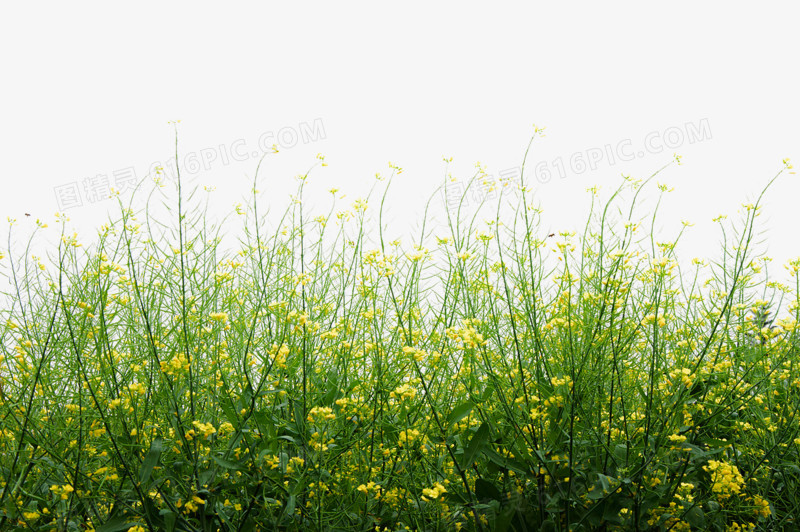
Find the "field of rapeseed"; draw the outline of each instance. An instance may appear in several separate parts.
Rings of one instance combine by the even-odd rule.
[[[449,220],[448,234],[430,234],[424,224],[415,242],[388,242],[370,222],[392,193],[322,215],[307,212],[301,199],[308,175],[301,176],[297,195],[278,223],[267,223],[255,186],[237,249],[229,252],[221,245],[223,230],[192,205],[179,180],[160,184],[177,189],[172,221],[126,208],[87,246],[65,231],[47,259],[9,249],[0,255],[0,266],[11,288],[0,311],[0,530],[113,531],[398,530],[432,531],[575,530],[796,530],[800,500],[800,358],[798,280],[800,259],[786,265],[790,287],[767,276],[769,261],[754,250],[759,203],[744,205],[738,222],[720,220],[725,249],[720,261],[694,260],[688,272],[675,255],[677,240],[656,242],[636,207],[637,196],[664,186],[628,178],[608,200],[594,202],[584,233],[543,234],[530,192],[519,182],[499,182],[497,215],[485,222],[462,210]]]

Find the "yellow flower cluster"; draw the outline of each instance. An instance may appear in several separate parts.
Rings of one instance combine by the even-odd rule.
[[[274,343],[269,351],[269,355],[273,357],[273,363],[277,368],[282,369],[286,367],[286,361],[287,357],[290,352],[290,348],[286,344],[282,344],[280,347]]]
[[[446,329],[446,334],[451,340],[455,340],[461,342],[464,348],[475,348],[486,345],[487,342],[484,339],[482,334],[480,334],[474,326],[481,323],[479,319],[462,319],[462,326],[459,328],[454,327]]]
[[[427,249],[417,246],[415,251],[407,253],[406,257],[413,262],[417,262],[427,257],[428,251]]]
[[[745,523],[740,525],[739,523],[734,522],[725,528],[725,532],[747,532],[751,531],[755,529],[755,524],[751,523]]]
[[[407,355],[412,355],[414,359],[418,362],[423,361],[426,356],[425,351],[419,348],[410,346],[404,346],[402,349],[403,353]]]
[[[554,395],[547,398],[542,402],[545,407],[554,407],[559,408],[564,406],[564,398],[559,395]]]
[[[336,338],[340,332],[336,329],[331,329],[331,330],[324,332],[320,334],[320,338],[321,340],[332,339]]]
[[[652,323],[657,322],[658,326],[662,327],[666,326],[666,320],[663,315],[659,316],[652,313],[647,315],[642,319],[641,324],[643,326],[647,326]]]
[[[132,393],[135,393],[139,395],[145,395],[146,393],[146,388],[144,384],[142,383],[132,383],[127,386],[128,390]]]
[[[394,265],[395,256],[391,255],[384,255],[381,251],[376,249],[369,252],[363,255],[364,264],[373,266],[376,269],[379,276],[388,278],[394,275],[396,271]]]
[[[771,513],[769,502],[765,499],[758,495],[753,496],[753,503],[755,507],[755,514],[760,517],[770,517]]]
[[[177,354],[168,362],[162,361],[160,365],[161,371],[171,376],[175,376],[178,374],[187,373],[189,370],[189,365],[188,360],[184,354]]]
[[[406,429],[408,430],[401,431],[398,437],[398,444],[401,446],[413,446],[414,442],[421,439],[421,434],[418,430],[414,429]]]
[[[381,486],[370,480],[367,484],[361,484],[355,489],[365,495],[369,495],[370,491],[380,493]]]
[[[331,407],[313,407],[309,413],[307,421],[314,423],[319,423],[334,420],[336,416]]]
[[[690,369],[686,368],[680,369],[674,369],[669,372],[669,378],[668,385],[669,385],[676,380],[680,380],[684,386],[688,388],[692,386],[694,382],[693,374]]]
[[[387,503],[394,508],[397,509],[404,500],[407,500],[407,490],[402,488],[397,488],[397,487],[389,490],[382,495],[382,500]]]
[[[673,434],[668,437],[669,440],[673,442],[680,443],[687,441],[687,437],[683,435]]]
[[[569,324],[568,320],[561,317],[557,317],[552,319],[544,325],[544,330],[548,331],[554,328],[558,328],[566,326]]]
[[[438,499],[438,498],[448,491],[444,487],[440,482],[436,482],[433,488],[427,488],[423,489],[423,494],[422,499],[425,501]]]
[[[390,393],[390,397],[399,401],[410,400],[414,398],[417,394],[417,390],[413,387],[408,384],[403,384]]]
[[[572,379],[568,376],[563,376],[565,377],[553,377],[551,383],[552,381],[553,386],[560,386],[566,384],[568,385],[572,383]]]
[[[314,432],[309,442],[313,449],[319,452],[324,452],[328,450],[330,445],[334,443],[334,439],[324,440],[322,435],[318,432]]]
[[[306,273],[300,273],[294,277],[294,285],[307,286],[312,281],[312,277]]]
[[[228,321],[228,314],[224,312],[220,312],[216,313],[210,313],[209,315],[209,319],[213,321],[220,322],[224,323]]]
[[[197,505],[205,505],[206,501],[195,495],[193,495],[191,500],[187,501],[184,507],[187,512],[196,512],[200,506]]]
[[[264,455],[264,461],[265,465],[269,467],[270,470],[277,469],[280,465],[280,458],[276,455]]]
[[[739,494],[744,483],[744,480],[737,467],[731,464],[714,460],[710,460],[708,465],[702,468],[712,474],[712,491],[719,496],[720,499],[726,499],[735,494]]]
[[[54,485],[50,487],[50,491],[54,493],[55,495],[60,496],[60,500],[67,500],[70,493],[74,492],[74,488],[70,484],[66,485]]]
[[[195,420],[192,423],[195,428],[196,428],[198,433],[207,439],[212,435],[217,432],[214,426],[210,423],[203,423]]]
[[[295,471],[295,467],[299,468],[304,466],[305,462],[304,458],[296,457],[290,458],[286,468],[286,474],[291,475]]]

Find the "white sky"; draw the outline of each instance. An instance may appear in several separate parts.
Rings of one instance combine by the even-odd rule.
[[[547,136],[535,143],[529,165],[552,172],[552,178],[536,188],[551,230],[581,229],[588,198],[585,188],[598,184],[605,193],[620,183],[621,172],[642,179],[680,153],[684,164],[670,168],[660,180],[677,189],[666,197],[661,218],[666,235],[676,234],[682,218],[694,222],[680,256],[712,256],[721,236],[711,218],[726,213],[732,220],[742,202],[752,201],[787,156],[800,163],[800,101],[797,97],[800,3],[752,4],[673,2],[660,7],[642,2],[533,4],[527,3],[404,2],[395,8],[377,3],[225,3],[213,9],[200,2],[138,2],[128,10],[109,2],[75,3],[4,3],[0,9],[0,176],[0,215],[20,219],[19,240],[39,217],[55,228],[54,212],[64,211],[82,236],[90,237],[114,203],[100,198],[104,175],[113,186],[116,172],[132,168],[141,179],[155,161],[164,161],[174,153],[174,133],[167,121],[179,119],[180,151],[189,183],[217,186],[213,213],[228,213],[249,188],[260,138],[281,146],[260,189],[274,191],[269,200],[275,210],[284,209],[296,175],[305,172],[320,151],[330,166],[313,171],[309,187],[342,189],[348,202],[371,186],[375,172],[389,175],[389,160],[404,168],[390,192],[392,230],[400,231],[417,216],[423,201],[444,178],[443,156],[453,156],[452,176],[466,181],[479,160],[491,175],[519,166],[534,123],[546,127]],[[799,256],[800,180],[787,173],[767,193],[763,219],[776,275],[783,276],[783,261]],[[597,157],[594,170],[572,171],[570,159]],[[610,160],[607,145],[618,154],[635,154],[634,160]],[[203,158],[207,167],[190,174],[190,160]],[[229,153],[235,146],[247,159],[233,162]],[[70,186],[80,193],[68,207]]]

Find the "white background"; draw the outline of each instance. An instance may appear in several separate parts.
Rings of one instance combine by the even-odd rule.
[[[167,121],[178,120],[180,153],[218,157],[200,172],[184,174],[191,184],[216,186],[212,215],[223,216],[248,192],[257,160],[224,163],[221,146],[245,141],[250,153],[263,135],[285,145],[269,164],[259,188],[268,191],[267,204],[282,212],[296,183],[292,178],[314,165],[316,153],[323,153],[329,166],[313,170],[308,185],[313,189],[341,188],[348,203],[373,185],[376,171],[389,176],[389,160],[404,168],[391,189],[392,229],[402,233],[403,212],[412,223],[432,189],[445,179],[443,156],[454,157],[450,172],[464,182],[480,160],[490,175],[519,165],[534,124],[547,127],[545,138],[535,141],[529,163],[554,172],[549,182],[537,184],[536,193],[545,210],[547,231],[579,230],[587,212],[589,186],[601,185],[601,195],[619,185],[621,173],[644,179],[679,153],[684,164],[670,167],[659,179],[676,189],[666,196],[660,223],[666,240],[678,232],[681,218],[694,222],[680,256],[714,256],[720,241],[719,227],[710,218],[727,213],[731,221],[742,203],[752,200],[788,156],[800,162],[798,79],[798,3],[738,7],[730,3],[671,2],[663,8],[637,2],[544,5],[448,2],[404,2],[393,7],[377,3],[227,3],[213,9],[197,2],[137,3],[128,9],[105,3],[5,3],[0,10],[0,156],[0,215],[19,219],[13,240],[23,240],[38,217],[55,229],[54,212],[64,211],[82,238],[90,238],[115,202],[89,198],[83,181],[131,168],[143,179],[151,165],[174,154],[174,131]],[[782,262],[800,254],[796,229],[800,224],[798,175],[783,175],[767,194],[762,218],[776,275],[783,276]],[[593,169],[573,173],[570,162],[624,143],[638,156],[632,161],[610,160],[605,152]],[[645,149],[645,138],[663,146],[667,130],[702,129],[706,137],[697,142],[683,141],[658,153]],[[74,182],[80,189],[82,205],[60,210],[55,191]],[[304,126],[313,129],[309,138],[291,145]],[[557,158],[566,169],[563,177],[555,170]]]

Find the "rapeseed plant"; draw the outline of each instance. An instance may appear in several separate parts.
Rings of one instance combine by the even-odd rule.
[[[403,170],[391,164],[382,199],[360,198],[344,211],[335,203],[327,214],[308,213],[302,196],[310,174],[302,174],[288,210],[274,222],[263,216],[256,169],[251,204],[235,206],[245,224],[236,250],[221,245],[223,229],[189,207],[178,169],[173,184],[159,172],[156,191],[172,195],[173,224],[120,204],[120,217],[103,226],[91,246],[69,233],[60,214],[61,236],[49,257],[3,250],[0,262],[10,286],[0,317],[0,529],[65,530],[671,530],[776,530],[796,527],[800,488],[800,385],[798,349],[800,258],[787,264],[788,285],[775,281],[755,246],[761,200],[743,206],[741,222],[724,230],[723,260],[694,259],[686,270],[677,255],[680,236],[659,242],[637,210],[637,198],[660,171],[644,181],[628,177],[599,210],[597,187],[584,233],[543,231],[525,179],[490,183],[480,164],[442,235],[423,229],[415,242],[388,241],[380,218],[392,178]],[[462,209],[467,190],[477,183],[496,193],[498,207],[484,225]],[[379,204],[376,236],[367,222]],[[519,209],[500,210],[516,199]]]

